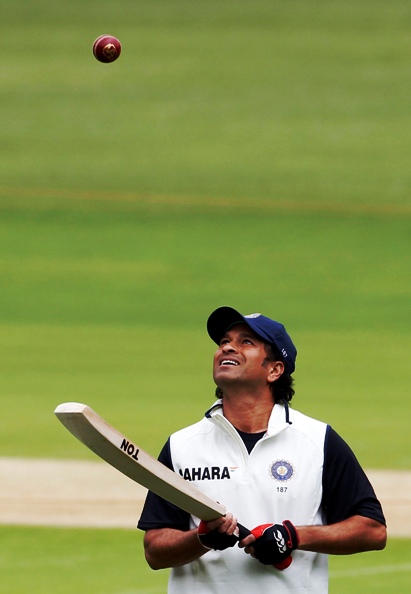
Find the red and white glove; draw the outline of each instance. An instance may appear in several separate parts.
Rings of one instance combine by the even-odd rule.
[[[198,527],[197,532],[198,537],[202,545],[207,548],[221,551],[234,546],[238,543],[239,539],[238,535],[232,534],[230,535],[226,533],[219,532],[218,529],[213,530],[209,530],[205,521],[201,521]]]
[[[257,540],[250,545],[254,550],[255,556],[263,565],[273,565],[278,569],[282,570],[287,568],[291,564],[292,560],[291,553],[299,546],[299,540],[297,532],[294,526],[289,520],[285,520],[282,524],[267,524],[258,526],[251,531]]]

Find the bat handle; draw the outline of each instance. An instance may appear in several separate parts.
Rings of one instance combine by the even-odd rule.
[[[245,538],[247,536],[251,534],[251,531],[247,528],[239,523],[237,523],[238,532],[238,536],[239,540],[241,540]]]
[[[239,540],[243,539],[250,534],[251,534],[251,531],[247,528],[239,523],[237,524],[238,532],[238,536]],[[280,563],[272,565],[276,568],[276,569],[282,571],[287,568],[288,568],[292,561],[292,559],[291,555],[285,559]]]

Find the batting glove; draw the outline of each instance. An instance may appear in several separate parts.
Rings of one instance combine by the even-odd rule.
[[[267,524],[258,526],[251,531],[257,540],[251,545],[255,551],[255,556],[263,565],[273,565],[278,569],[285,569],[292,563],[291,553],[299,546],[299,539],[295,527],[289,520],[285,520],[282,524]]]
[[[198,527],[197,534],[200,541],[203,546],[209,549],[219,550],[221,551],[234,546],[238,543],[239,539],[235,534],[229,535],[226,533],[222,533],[217,530],[210,531],[207,526],[207,522],[201,521]]]

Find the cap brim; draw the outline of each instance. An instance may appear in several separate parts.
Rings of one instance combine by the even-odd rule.
[[[209,317],[207,323],[207,330],[210,337],[217,344],[219,344],[222,338],[230,327],[234,324],[243,322],[249,325],[247,321],[242,314],[233,308],[227,306],[223,306],[215,310]]]

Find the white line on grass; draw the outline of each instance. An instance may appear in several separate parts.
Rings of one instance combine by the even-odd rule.
[[[355,569],[342,570],[334,571],[330,571],[330,578],[351,577],[355,577],[371,575],[385,574],[389,573],[406,572],[411,572],[411,563],[405,563],[407,564],[390,565],[386,565],[371,567],[367,567]]]

